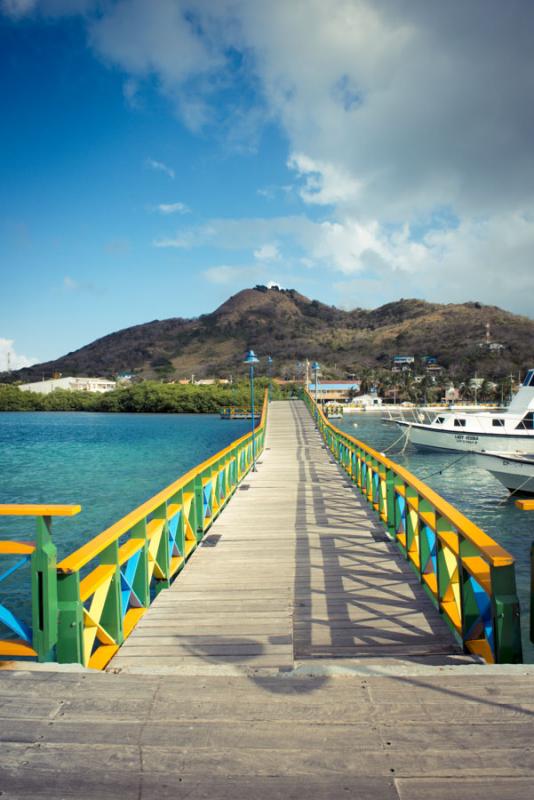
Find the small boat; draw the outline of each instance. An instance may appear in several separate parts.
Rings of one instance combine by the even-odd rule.
[[[487,411],[470,414],[456,410],[438,413],[431,422],[396,420],[396,424],[406,429],[410,442],[420,450],[446,450],[476,452],[490,452],[519,453],[534,456],[534,369],[530,369],[527,374],[523,383],[507,408],[503,412],[493,413]]]
[[[252,414],[250,409],[246,409],[231,407],[224,408],[220,410],[220,419],[231,420],[239,420],[252,419]],[[255,419],[259,419],[261,415],[260,411],[255,410],[254,417]]]
[[[487,452],[474,453],[476,464],[489,472],[509,490],[515,494],[521,494],[534,495],[534,458],[518,453]]]
[[[328,419],[342,419],[343,417],[344,409],[342,405],[336,404],[330,404],[326,403],[324,407],[324,412]]]

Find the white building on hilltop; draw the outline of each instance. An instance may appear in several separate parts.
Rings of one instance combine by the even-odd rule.
[[[36,393],[45,394],[49,394],[58,389],[69,391],[79,391],[103,393],[110,391],[116,388],[116,382],[105,378],[73,377],[60,377],[37,382],[19,385],[19,389]]]

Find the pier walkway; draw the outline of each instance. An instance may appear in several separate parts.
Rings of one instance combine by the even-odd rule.
[[[173,585],[159,595],[104,672],[48,663],[0,666],[0,800],[117,800],[237,800],[329,800],[346,797],[361,800],[445,800],[514,800],[531,795],[534,778],[534,668],[519,664],[489,666],[462,654],[413,573],[324,446],[303,403],[271,403],[267,443],[256,472],[249,473],[222,514],[215,521]]]
[[[232,664],[244,668],[270,667],[285,670],[310,659],[416,659],[422,663],[451,663],[460,658],[461,651],[414,575],[363,499],[356,491],[324,445],[303,402],[271,403],[266,446],[256,473],[251,471],[222,515],[218,517],[181,576],[168,591],[162,592],[112,661],[111,668],[132,671],[202,670],[203,665]]]

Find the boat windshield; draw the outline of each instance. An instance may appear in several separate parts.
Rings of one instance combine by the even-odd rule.
[[[524,417],[521,421],[516,427],[516,430],[521,429],[534,430],[534,412],[530,411]]]
[[[525,387],[534,387],[534,370],[529,370],[524,380],[522,385]]]

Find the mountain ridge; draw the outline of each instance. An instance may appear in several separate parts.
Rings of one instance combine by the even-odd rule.
[[[532,346],[534,342],[534,320],[473,301],[460,304],[439,304],[413,298],[394,301],[374,309],[357,308],[347,311],[311,299],[294,290],[258,286],[232,295],[213,312],[189,319],[178,317],[138,324],[113,332],[59,358],[0,376],[1,380],[32,381],[56,372],[72,375],[112,376],[122,372],[133,372],[141,377],[176,379],[194,374],[198,377],[224,377],[242,372],[242,353],[252,346],[260,356],[271,355],[275,361],[275,373],[289,377],[297,362],[307,358],[320,360],[327,372],[335,376],[365,368],[390,367],[394,355],[433,356],[452,373],[480,369],[495,377],[503,376],[511,369],[525,369],[532,365]],[[492,341],[503,344],[503,349],[492,352],[485,345],[486,324],[490,326]]]

